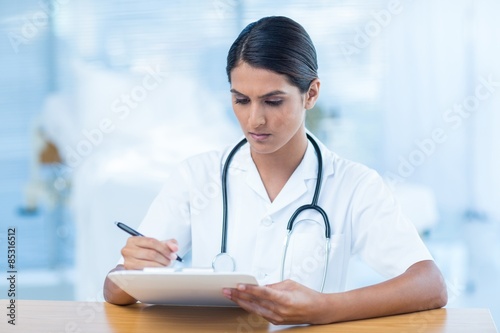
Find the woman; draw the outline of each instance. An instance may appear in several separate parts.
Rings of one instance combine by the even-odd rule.
[[[248,143],[235,150],[233,155],[227,151],[211,152],[190,158],[178,167],[153,203],[138,231],[151,237],[131,237],[122,251],[124,265],[118,265],[114,270],[167,266],[181,254],[192,251],[193,267],[208,267],[220,251],[222,235],[227,234],[226,252],[233,257],[236,271],[250,272],[257,277],[260,286],[242,285],[235,289],[223,289],[224,295],[248,311],[256,313],[277,324],[311,323],[319,324],[388,315],[442,307],[447,303],[446,287],[441,274],[411,223],[401,213],[390,192],[376,173],[362,165],[342,159],[313,138],[309,140],[305,126],[306,111],[314,107],[320,92],[315,49],[306,31],[297,23],[285,17],[267,17],[248,25],[240,34],[229,50],[226,69],[231,88],[233,109]],[[369,265],[389,279],[383,283],[347,292],[343,291],[349,259],[352,254],[359,254]],[[282,268],[283,239],[289,218],[299,206],[310,204],[314,196],[324,211],[331,230],[327,251],[324,245],[326,226],[319,209],[301,212],[294,223],[285,262]],[[137,302],[106,278],[104,292],[107,301],[116,304],[130,304]],[[221,178],[228,155],[232,155],[227,174],[227,233],[222,232],[222,211]],[[321,192],[315,196],[317,183]]]

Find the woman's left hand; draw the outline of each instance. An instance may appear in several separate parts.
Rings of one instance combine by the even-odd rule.
[[[292,280],[287,280],[274,284],[264,286],[246,285],[240,285],[235,289],[224,289],[223,292],[225,296],[249,312],[258,314],[273,324],[319,324],[326,323],[324,313],[328,308],[325,303],[325,294],[320,293],[306,287]]]

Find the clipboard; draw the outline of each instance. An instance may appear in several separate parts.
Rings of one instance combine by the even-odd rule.
[[[223,296],[222,288],[236,288],[237,284],[241,283],[259,285],[256,279],[253,275],[237,272],[214,272],[210,269],[187,269],[179,270],[171,268],[147,268],[143,270],[125,270],[108,273],[108,277],[123,290],[142,303],[155,304],[185,306],[206,306],[229,307],[237,307],[238,305]]]

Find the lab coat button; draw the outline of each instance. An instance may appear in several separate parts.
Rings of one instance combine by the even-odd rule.
[[[261,223],[265,226],[269,226],[272,225],[273,221],[271,218],[272,217],[267,216],[263,219],[262,219]]]

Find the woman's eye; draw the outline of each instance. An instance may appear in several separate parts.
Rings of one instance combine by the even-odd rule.
[[[282,104],[283,100],[269,100],[265,102],[267,104],[271,106],[278,106]]]
[[[248,104],[249,100],[247,99],[240,99],[236,98],[235,100],[235,104]]]

